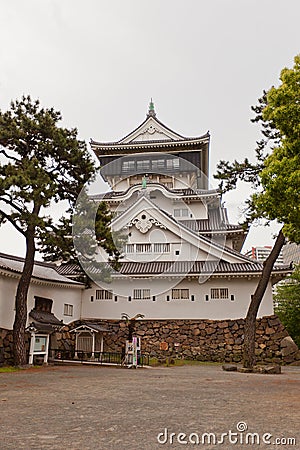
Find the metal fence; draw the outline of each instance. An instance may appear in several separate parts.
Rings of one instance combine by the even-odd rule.
[[[92,362],[96,362],[100,364],[107,364],[124,365],[128,365],[125,361],[125,355],[121,353],[113,352],[95,352],[93,358],[90,352],[77,351],[77,357],[75,356],[75,352],[70,350],[50,349],[50,358],[51,358],[57,361],[76,361],[85,362],[87,361]],[[149,355],[140,354],[142,355],[138,355],[138,366],[149,365]]]

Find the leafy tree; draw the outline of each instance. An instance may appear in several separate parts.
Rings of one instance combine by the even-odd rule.
[[[300,54],[294,59],[294,67],[290,69],[286,68],[281,71],[279,88],[273,87],[260,98],[257,106],[251,108],[257,114],[253,120],[262,126],[263,139],[257,143],[255,164],[246,159],[241,162],[235,161],[231,163],[224,161],[220,161],[215,178],[221,180],[220,187],[225,192],[235,188],[239,180],[250,182],[256,191],[247,201],[246,220],[249,222],[262,218],[268,221],[277,220],[282,226],[269,257],[265,262],[262,274],[257,287],[251,299],[245,322],[244,357],[244,366],[249,368],[253,367],[255,360],[255,328],[257,313],[268,284],[274,264],[287,238],[292,242],[300,243],[300,207],[299,202],[300,186]]]
[[[276,293],[274,297],[275,311],[278,316],[287,329],[289,333],[298,346],[300,348],[300,265],[298,265],[293,272],[284,283],[277,285]]]
[[[69,234],[70,222],[66,217],[57,226],[47,214],[47,207],[53,202],[66,202],[72,209],[82,188],[95,173],[95,166],[84,141],[78,140],[76,129],[68,129],[57,126],[61,118],[61,114],[52,108],[46,109],[42,108],[38,100],[32,101],[30,96],[23,96],[20,101],[11,102],[11,109],[5,112],[0,111],[0,151],[1,155],[0,176],[0,223],[9,222],[18,232],[24,236],[26,243],[26,251],[23,271],[18,284],[15,303],[15,319],[13,329],[14,353],[15,365],[26,365],[25,336],[25,331],[27,316],[27,296],[33,269],[35,252],[39,241],[43,250],[47,252],[47,244],[55,248],[55,243],[64,242],[63,252],[62,256],[72,252],[69,248],[71,241],[64,237]],[[101,216],[104,220],[106,226],[106,210]]]

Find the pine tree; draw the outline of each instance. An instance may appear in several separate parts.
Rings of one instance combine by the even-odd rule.
[[[215,178],[221,180],[220,187],[224,192],[235,188],[239,180],[250,182],[257,191],[247,200],[247,210],[246,219],[248,223],[260,218],[270,221],[277,220],[282,226],[271,252],[264,264],[264,268],[257,287],[251,298],[245,322],[244,357],[244,366],[248,368],[254,367],[255,359],[255,328],[257,313],[268,284],[274,264],[287,238],[292,242],[300,243],[300,205],[299,201],[300,189],[300,54],[294,59],[294,67],[290,69],[286,68],[281,71],[280,79],[281,83],[277,88],[273,87],[260,98],[258,105],[252,108],[256,115],[253,121],[261,124],[263,137],[256,149],[256,160],[253,164],[247,159],[241,162],[235,161],[231,163],[224,161],[220,161]]]
[[[26,248],[24,265],[17,289],[15,303],[15,319],[13,329],[14,357],[16,366],[26,365],[25,332],[27,316],[27,297],[34,264],[34,259],[38,243],[49,256],[50,248],[57,250],[56,258],[75,256],[72,247],[72,240],[68,238],[71,227],[71,218],[70,213],[82,188],[94,177],[96,169],[93,161],[87,150],[85,142],[78,139],[77,130],[60,127],[61,114],[52,108],[46,109],[41,107],[38,100],[32,101],[29,95],[13,102],[9,110],[5,112],[0,111],[0,152],[1,156],[0,175],[0,224],[8,222],[25,238]],[[98,228],[104,232],[100,244],[110,249],[112,255],[115,251],[111,238],[108,225],[111,218],[104,206],[100,206],[98,217]],[[59,224],[55,224],[46,210],[53,202],[67,204],[68,214]],[[58,249],[57,243],[61,243],[61,252]]]

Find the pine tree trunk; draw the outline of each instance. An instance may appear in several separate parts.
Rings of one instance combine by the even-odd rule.
[[[257,314],[262,300],[268,285],[273,267],[285,242],[285,239],[281,229],[270,254],[263,265],[263,270],[257,287],[254,293],[251,297],[251,301],[249,307],[245,321],[243,353],[243,366],[246,368],[252,369],[255,364],[255,345],[256,323]]]
[[[34,264],[35,249],[34,234],[34,227],[28,227],[26,238],[26,254],[24,263],[23,272],[19,281],[16,294],[15,309],[15,319],[13,327],[13,336],[14,362],[15,366],[23,366],[28,363],[27,359],[25,343],[25,331],[27,319],[27,297]]]
[[[133,319],[131,319],[129,323],[128,330],[128,341],[132,342],[133,336],[135,329],[135,320]]]

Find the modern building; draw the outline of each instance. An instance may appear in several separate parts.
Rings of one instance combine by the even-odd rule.
[[[253,247],[245,253],[246,256],[252,259],[260,262],[264,262],[270,254],[272,249],[272,246],[257,246]],[[277,259],[276,264],[284,264],[283,255],[283,251],[281,251]]]
[[[292,243],[288,242],[288,243],[284,245],[282,253],[283,253],[283,260],[284,264],[300,264],[300,245],[295,244],[297,243]]]

